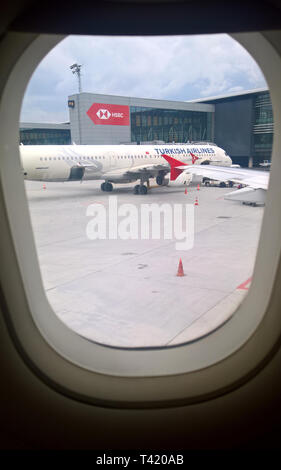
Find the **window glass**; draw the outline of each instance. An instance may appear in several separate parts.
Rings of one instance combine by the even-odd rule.
[[[48,300],[60,319],[72,329],[88,339],[115,346],[136,347],[169,346],[199,337],[205,327],[216,328],[231,316],[250,288],[264,207],[227,198],[228,193],[242,189],[245,198],[248,183],[210,178],[187,172],[192,166],[190,144],[197,159],[193,165],[208,161],[208,155],[216,155],[215,164],[222,163],[221,155],[230,155],[232,164],[247,168],[251,164],[262,179],[269,172],[273,139],[273,115],[269,92],[257,66],[237,43],[224,35],[212,35],[204,37],[160,37],[141,38],[141,48],[139,38],[68,37],[42,63],[34,74],[27,92],[19,138],[26,145],[65,145],[73,140],[86,145],[101,144],[104,148],[98,156],[79,155],[78,146],[58,152],[49,151],[52,157],[37,156],[34,160],[65,160],[59,165],[50,165],[45,168],[28,167],[25,183],[44,286]],[[62,93],[61,83],[66,83],[65,63],[56,61],[56,57],[72,57],[73,50],[81,52],[88,69],[82,67],[83,94],[80,108],[67,109],[68,95],[77,94],[77,79],[69,69],[68,85]],[[118,106],[128,106],[129,125],[113,124],[108,120],[115,119],[112,101]],[[162,154],[182,160],[188,165],[176,165],[172,171]],[[102,121],[97,124],[89,119],[88,111],[94,103],[98,105],[93,118]],[[53,120],[52,124],[36,125],[43,118]],[[137,144],[133,151],[124,144]],[[94,165],[84,165],[94,159],[99,161]],[[123,165],[122,159],[133,159],[130,163]],[[146,143],[154,150],[146,153]],[[30,119],[38,108],[37,119]],[[160,170],[148,169],[161,164]],[[147,159],[158,160],[154,166]],[[50,183],[42,188],[44,179]],[[251,93],[245,93],[248,87],[253,89]],[[90,80],[95,76],[95,87]],[[220,100],[211,98],[220,94]]]

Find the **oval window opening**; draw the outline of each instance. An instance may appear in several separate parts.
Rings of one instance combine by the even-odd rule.
[[[182,37],[68,37],[50,52],[41,63],[31,79],[23,102],[20,126],[20,151],[27,195],[43,282],[47,297],[57,316],[70,328],[87,339],[111,346],[131,348],[167,347],[195,340],[211,332],[230,318],[243,300],[251,285],[269,178],[273,137],[273,115],[268,87],[260,70],[249,54],[235,41],[226,35]]]

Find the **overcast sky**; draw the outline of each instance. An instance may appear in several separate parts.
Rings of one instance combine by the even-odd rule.
[[[213,35],[158,37],[110,37],[70,36],[65,39],[48,54],[33,74],[25,94],[20,121],[25,122],[65,122],[69,120],[67,104],[68,95],[79,92],[77,79],[68,68],[74,63],[82,64],[82,91],[87,92],[148,98],[176,100],[183,101],[219,95],[230,92],[253,89],[268,86],[258,66],[248,53],[235,41],[226,34]]]

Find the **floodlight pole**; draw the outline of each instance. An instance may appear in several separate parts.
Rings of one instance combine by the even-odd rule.
[[[82,93],[81,74],[81,67],[83,66],[76,63],[72,65],[71,64],[70,68],[73,74],[76,74],[78,79],[78,84],[79,92],[77,101],[78,107],[77,105],[78,118],[79,138],[79,142],[78,142],[81,146],[82,142],[82,133],[80,115],[80,94]]]
[[[71,68],[73,74],[76,74],[78,79],[78,83],[79,93],[83,92],[82,91],[81,74],[81,69],[82,65],[79,65],[75,63],[71,67],[70,65],[70,70]]]

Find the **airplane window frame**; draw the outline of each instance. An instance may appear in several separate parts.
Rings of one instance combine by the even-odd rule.
[[[171,402],[194,402],[212,396],[217,396],[221,391],[234,386],[255,370],[270,352],[274,341],[279,338],[281,327],[279,317],[267,309],[280,257],[281,224],[278,203],[281,199],[280,179],[281,165],[277,150],[281,147],[280,134],[275,132],[272,156],[272,171],[252,284],[247,297],[229,320],[207,335],[193,342],[166,348],[131,349],[110,347],[89,341],[70,330],[61,322],[52,310],[47,300],[42,284],[20,165],[18,143],[18,117],[25,88],[32,73],[42,58],[66,36],[40,35],[34,39],[34,35],[10,33],[3,43],[14,43],[18,56],[6,83],[0,108],[0,117],[5,116],[0,132],[0,145],[2,160],[2,188],[5,205],[5,217],[8,221],[7,228],[11,233],[13,242],[5,257],[15,257],[18,264],[17,279],[11,279],[9,272],[3,283],[11,327],[17,341],[28,359],[45,379],[66,393],[83,400],[95,403],[101,401],[109,404],[114,400],[126,406],[148,406],[157,402],[161,406],[167,406]],[[274,114],[275,129],[281,129],[279,78],[281,74],[281,58],[262,33],[240,33],[230,35],[247,49],[259,64],[269,84]],[[111,386],[105,395],[99,384],[106,383],[108,376],[116,377],[115,388]],[[13,282],[17,282],[22,298],[22,302],[10,295]],[[145,386],[132,394],[130,384],[132,380],[145,382]],[[275,74],[269,74],[269,64],[275,66]],[[73,373],[66,376],[63,371],[71,367]],[[204,377],[210,374],[213,379],[206,384]],[[273,213],[276,230],[271,232]],[[269,322],[274,322],[276,328],[267,328]],[[262,344],[260,340],[261,324],[263,324]],[[6,56],[5,61],[15,60]],[[13,107],[9,106],[13,98]],[[251,354],[254,348],[257,354]]]

